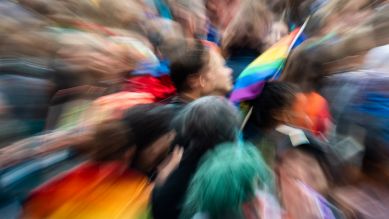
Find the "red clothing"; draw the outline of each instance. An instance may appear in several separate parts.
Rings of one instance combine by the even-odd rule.
[[[138,76],[130,77],[125,84],[124,90],[127,91],[133,92],[148,93],[152,94],[155,98],[156,101],[160,101],[165,99],[175,94],[175,88],[169,76],[167,75],[162,76],[158,78],[150,75],[140,75],[142,76]]]

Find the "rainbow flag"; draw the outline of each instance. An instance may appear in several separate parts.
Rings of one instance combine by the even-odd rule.
[[[302,32],[305,26],[305,23],[301,28],[297,28],[287,36],[286,36],[263,53],[248,66],[246,68],[239,76],[235,84],[234,89],[231,94],[230,99],[233,103],[237,103],[255,98],[259,94],[260,94],[264,85],[267,80],[273,80],[277,79],[280,75],[284,66],[288,56],[291,50],[292,49],[302,43],[304,39]]]
[[[70,218],[79,219],[104,219],[108,218],[117,219],[126,218],[143,219],[150,218],[149,209],[149,199],[153,187],[146,176],[134,170],[128,169],[123,164],[116,162],[106,164],[87,162],[61,176],[58,177],[32,192],[23,207],[23,212],[20,218],[33,219],[47,218],[54,219],[66,219]]]

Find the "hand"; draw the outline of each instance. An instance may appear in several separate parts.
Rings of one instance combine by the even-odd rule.
[[[157,185],[158,184],[163,184],[167,178],[178,166],[182,158],[184,150],[182,147],[178,146],[176,146],[173,151],[171,155],[167,158],[165,160],[158,168],[159,172],[157,177],[155,181]]]

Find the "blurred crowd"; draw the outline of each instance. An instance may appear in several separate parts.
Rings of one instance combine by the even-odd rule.
[[[178,218],[209,219],[213,218],[278,219],[298,219],[389,218],[389,1],[382,0],[0,0],[0,218],[140,218],[171,219]],[[267,51],[276,51],[277,43],[297,30],[303,41],[289,48],[287,56],[275,60],[282,64],[280,78],[265,81],[257,94],[239,104],[229,99],[242,73],[248,66],[255,67],[259,74],[249,80],[256,81],[260,74],[272,68],[271,63],[258,67],[250,64]]]

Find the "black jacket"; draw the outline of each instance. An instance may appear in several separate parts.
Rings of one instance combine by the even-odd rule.
[[[193,157],[182,160],[178,168],[172,172],[163,185],[157,186],[154,189],[152,195],[152,214],[154,219],[174,219],[178,218],[181,212],[182,206],[188,186],[192,177],[196,171],[200,158],[198,157]]]

